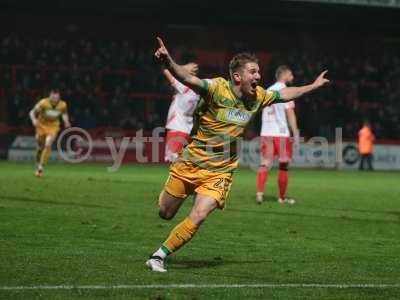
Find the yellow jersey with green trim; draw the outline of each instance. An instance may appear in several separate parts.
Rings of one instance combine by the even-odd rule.
[[[257,113],[265,107],[280,100],[280,96],[279,92],[273,91],[268,91],[259,86],[256,89],[256,95],[254,100],[244,101],[236,96],[230,81],[228,81],[223,78],[203,79],[203,87],[201,93],[202,98],[197,109],[198,117],[198,127],[197,131],[194,135],[190,144],[186,146],[182,153],[182,159],[190,161],[203,168],[217,172],[231,172],[237,168],[239,157],[238,158],[239,143],[246,126]]]
[[[48,98],[43,98],[35,105],[34,109],[38,114],[38,119],[40,124],[47,127],[58,128],[60,127],[60,118],[62,114],[67,113],[67,105],[65,101],[59,100],[57,104],[53,106]]]

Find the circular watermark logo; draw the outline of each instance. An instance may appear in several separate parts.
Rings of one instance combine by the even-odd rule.
[[[92,152],[93,146],[93,142],[91,137],[88,132],[81,128],[77,127],[70,127],[62,132],[58,137],[57,142],[57,149],[58,153],[63,160],[72,163],[79,163],[84,161],[88,159]],[[62,145],[65,145],[64,150]]]
[[[343,150],[343,158],[344,162],[348,165],[352,165],[356,164],[359,159],[359,153],[357,147],[354,145],[347,145]]]

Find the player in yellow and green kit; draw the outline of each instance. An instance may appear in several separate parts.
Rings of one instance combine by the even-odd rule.
[[[32,123],[35,128],[36,132],[37,149],[36,156],[37,167],[35,172],[35,176],[40,177],[43,175],[43,170],[48,161],[51,151],[51,147],[60,129],[60,118],[62,118],[66,128],[71,127],[68,115],[66,102],[60,99],[60,92],[57,88],[50,91],[49,97],[40,100],[29,113]]]
[[[241,137],[246,126],[253,117],[266,106],[279,102],[291,100],[317,89],[330,81],[324,77],[326,71],[321,73],[312,84],[299,87],[289,87],[278,91],[267,91],[258,85],[261,78],[257,58],[252,55],[245,53],[237,54],[231,61],[229,66],[230,80],[219,78],[208,80],[202,80],[188,72],[181,66],[175,63],[160,38],[158,38],[159,47],[155,54],[156,58],[174,74],[176,78],[195,92],[202,96],[198,128],[190,144],[186,146],[177,161],[170,166],[170,173],[159,199],[159,216],[164,219],[172,219],[185,199],[188,195],[195,194],[194,204],[189,215],[171,231],[169,236],[158,250],[147,260],[146,264],[152,271],[165,272],[164,261],[167,256],[177,250],[193,237],[201,224],[213,210],[223,208],[232,183],[232,174],[238,164],[238,142]]]

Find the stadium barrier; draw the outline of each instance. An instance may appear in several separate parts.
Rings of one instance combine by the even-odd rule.
[[[353,142],[343,142],[339,144],[330,143],[324,144],[307,142],[294,146],[293,159],[291,163],[292,167],[310,168],[347,169],[358,169],[360,160],[357,144]],[[400,145],[378,144],[374,145],[373,164],[375,170],[400,170]],[[255,141],[244,141],[242,144],[242,151],[240,165],[255,168],[259,166],[260,159],[259,150],[259,142]]]
[[[151,133],[142,130],[136,131],[117,128],[102,128],[88,131],[78,128],[72,128],[72,130],[64,130],[59,136],[57,141],[53,146],[51,160],[62,160],[75,163],[92,162],[106,162],[113,166],[113,171],[117,170],[121,163],[164,163],[164,154],[165,142],[164,138],[165,128],[159,128]],[[325,143],[315,139],[312,139],[294,146],[292,166],[304,168],[321,168],[354,169],[358,168],[360,158],[356,144],[351,142]],[[15,135],[15,137],[8,137],[9,142],[5,144],[9,147],[7,154],[8,160],[21,161],[33,161],[35,157],[36,142],[33,135]],[[378,144],[375,147],[373,163],[376,170],[400,170],[400,145]],[[260,154],[259,147],[259,137],[254,139],[241,141],[239,151],[240,165],[256,169],[259,165]]]

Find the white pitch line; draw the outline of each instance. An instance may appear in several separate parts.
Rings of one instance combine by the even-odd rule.
[[[393,289],[400,288],[400,284],[380,284],[366,283],[334,284],[328,284],[312,283],[308,284],[296,283],[289,283],[285,284],[275,283],[260,283],[258,284],[163,284],[141,285],[62,285],[56,285],[52,286],[50,285],[28,286],[0,286],[0,290],[65,290],[84,289],[88,290],[105,289],[181,289],[201,289],[206,288],[219,289],[242,288],[295,288],[328,289],[368,289],[372,288],[379,289]]]

